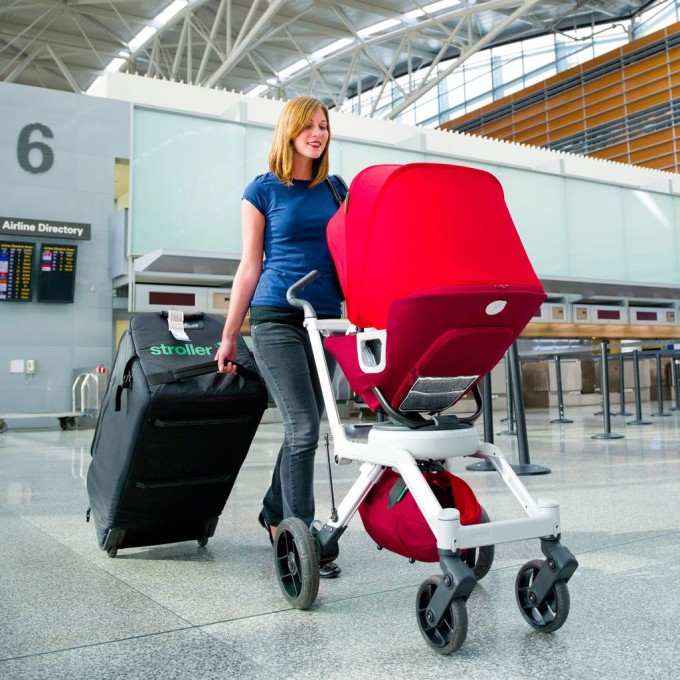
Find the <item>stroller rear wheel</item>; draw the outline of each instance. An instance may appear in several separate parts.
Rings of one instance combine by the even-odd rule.
[[[446,611],[439,622],[434,621],[428,613],[428,607],[438,586],[442,583],[443,578],[438,575],[427,578],[420,586],[417,596],[416,611],[418,624],[420,631],[428,645],[441,654],[449,654],[458,650],[466,639],[468,623],[466,604],[463,598],[457,598],[451,601]]]
[[[279,524],[274,546],[275,550],[275,565],[278,583],[285,598],[294,608],[305,609],[313,604],[318,594],[319,582],[319,562],[316,542],[303,521],[297,518],[287,518]]]
[[[550,633],[560,628],[565,622],[568,616],[570,608],[570,598],[567,584],[565,580],[557,580],[541,602],[536,602],[529,590],[534,580],[544,564],[544,560],[537,559],[527,562],[518,573],[515,585],[515,592],[517,603],[524,618],[532,627],[541,632]]]
[[[477,548],[473,548],[465,550],[464,561],[472,570],[475,576],[478,581],[487,575],[493,563],[495,552],[495,545],[483,546]],[[490,519],[485,509],[482,509],[482,518],[481,523],[489,523]]]

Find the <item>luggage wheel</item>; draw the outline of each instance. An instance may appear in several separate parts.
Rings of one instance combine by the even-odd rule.
[[[59,421],[61,429],[65,431],[70,431],[76,429],[76,425],[77,425],[75,417],[66,416],[68,417],[59,417]]]

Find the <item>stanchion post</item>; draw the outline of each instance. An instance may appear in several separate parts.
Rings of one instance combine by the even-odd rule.
[[[661,352],[657,350],[656,355],[657,377],[657,404],[658,412],[650,414],[653,417],[666,417],[672,415],[664,410],[663,389],[662,379]]]
[[[672,373],[675,402],[675,406],[668,409],[671,411],[680,411],[680,361],[677,353],[674,352],[671,358],[672,362]]]
[[[549,421],[552,423],[562,423],[564,424],[573,423],[573,420],[564,417],[564,407],[563,390],[561,368],[561,358],[559,354],[554,355],[555,363],[556,385],[557,394],[559,418]]]
[[[513,469],[517,475],[533,475],[551,473],[549,468],[531,464],[530,460],[526,424],[526,417],[524,409],[523,395],[519,354],[516,342],[511,345],[507,356],[509,363],[515,415],[515,421],[517,429],[519,465],[512,465]]]
[[[639,350],[635,349],[632,353],[633,357],[633,370],[634,386],[635,408],[635,413],[636,419],[627,423],[631,425],[645,425],[652,424],[652,421],[642,419],[641,398],[640,380],[639,359]]]
[[[491,444],[494,444],[493,421],[492,392],[491,371],[482,379],[482,394],[483,400],[482,404],[484,424],[484,441]]]
[[[625,390],[624,367],[624,355],[622,351],[620,351],[619,356],[619,370],[620,376],[619,385],[620,407],[619,413],[614,415],[627,416],[633,415],[625,411]]]
[[[609,392],[608,367],[608,342],[606,339],[601,342],[601,384],[602,406],[602,411],[604,423],[604,432],[592,436],[593,439],[619,439],[624,437],[624,435],[611,432],[611,418]]]
[[[484,422],[484,441],[490,444],[494,444],[493,421],[492,390],[491,371],[482,379],[482,410]],[[487,460],[468,465],[465,469],[473,471],[496,471],[495,465]]]
[[[505,420],[508,424],[508,429],[498,433],[500,434],[513,435],[517,434],[515,423],[515,409],[513,383],[513,379],[510,364],[510,351],[507,351],[505,358],[506,392],[506,408],[507,416]]]
[[[600,410],[593,414],[595,416],[599,416],[603,415],[603,410]],[[601,390],[601,404],[602,404],[604,392],[605,391]],[[611,410],[609,413],[610,416],[616,414],[611,413]],[[606,360],[609,360],[609,355],[607,351],[607,355],[608,359]],[[607,383],[607,385],[607,391],[609,387]]]

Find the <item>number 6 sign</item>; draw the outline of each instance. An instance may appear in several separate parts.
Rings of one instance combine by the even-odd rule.
[[[51,168],[54,162],[54,153],[51,147],[42,141],[31,141],[31,137],[34,132],[39,132],[45,138],[52,139],[54,136],[50,128],[40,123],[34,123],[25,126],[21,131],[18,138],[17,147],[17,156],[19,164],[24,170],[33,174],[38,174],[46,172]],[[40,155],[40,163],[35,165],[31,163],[30,154],[31,151],[37,151]]]

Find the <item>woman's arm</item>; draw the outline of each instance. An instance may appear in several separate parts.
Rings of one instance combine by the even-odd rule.
[[[236,373],[236,367],[232,364],[236,359],[236,340],[244,320],[262,271],[264,240],[265,217],[251,203],[244,199],[241,206],[243,253],[232,284],[229,308],[222,335],[221,343],[215,356],[218,366],[218,371]]]

